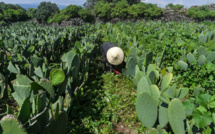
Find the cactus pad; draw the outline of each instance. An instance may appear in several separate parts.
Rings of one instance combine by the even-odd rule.
[[[12,115],[8,115],[4,116],[1,120],[1,124],[0,122],[3,132],[3,134],[27,134],[27,133],[23,127],[24,126],[20,123],[19,123],[18,119],[17,119]]]
[[[65,74],[63,70],[61,69],[53,69],[50,73],[50,80],[52,85],[58,85],[62,83],[63,83],[63,82],[65,79]]]
[[[137,114],[140,120],[143,124],[145,126],[149,129],[153,127],[157,119],[157,106],[156,102],[150,94],[146,92],[142,92],[141,94],[137,96],[136,108]]]
[[[185,134],[184,121],[186,118],[185,112],[182,102],[178,99],[176,98],[172,100],[169,105],[168,110],[168,119],[171,127],[174,133],[175,134]]]

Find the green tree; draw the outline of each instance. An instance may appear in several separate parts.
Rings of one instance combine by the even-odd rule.
[[[32,8],[28,8],[28,9],[27,13],[29,18],[33,18],[35,16],[36,10],[37,9]]]
[[[78,13],[82,8],[81,6],[74,5],[70,5],[68,6],[64,9],[62,9],[60,13],[64,15],[67,15],[71,17],[71,18],[80,17]]]
[[[55,3],[47,2],[41,2],[36,11],[35,16],[35,17],[37,20],[38,21],[41,23],[42,21],[42,24],[46,23],[49,17],[54,15],[58,13],[59,13],[60,10],[59,9]]]
[[[94,16],[92,12],[88,9],[81,9],[79,12],[80,17],[86,22],[92,22],[94,20]]]
[[[128,9],[129,5],[127,1],[128,0],[124,0],[117,2],[114,8],[113,7],[112,15],[111,13],[112,17],[118,17],[123,19],[127,18],[128,13]]]
[[[111,14],[112,6],[111,8],[111,3],[103,2],[105,1],[101,1],[97,3],[94,7],[94,11],[96,15],[97,16],[104,19],[104,18],[111,19],[112,18]]]
[[[4,10],[4,19],[7,21],[13,21],[15,17],[15,12],[14,14],[15,10],[13,9],[8,9]]]

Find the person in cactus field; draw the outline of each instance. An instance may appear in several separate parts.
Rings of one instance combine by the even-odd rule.
[[[117,74],[121,73],[120,72],[114,69],[113,66],[117,66],[123,63],[124,59],[124,54],[123,50],[119,47],[118,47],[112,43],[110,42],[106,42],[101,45],[100,50],[102,54],[101,58],[102,66],[103,71],[106,72],[105,69],[106,63],[107,63],[110,69],[111,74],[113,70],[116,74]]]

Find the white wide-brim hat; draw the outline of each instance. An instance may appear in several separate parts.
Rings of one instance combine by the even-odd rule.
[[[113,65],[118,65],[122,63],[124,59],[124,54],[121,48],[117,47],[113,47],[111,48],[107,51],[107,55],[106,56],[109,63]]]

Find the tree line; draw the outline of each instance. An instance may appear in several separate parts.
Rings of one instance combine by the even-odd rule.
[[[72,18],[76,18],[78,17],[82,18],[86,22],[93,22],[97,17],[101,19],[107,20],[111,20],[112,18],[129,19],[142,19],[140,18],[149,19],[158,18],[162,16],[163,12],[163,9],[159,7],[155,4],[141,2],[141,0],[87,0],[83,7],[75,5],[69,5],[64,9],[60,10],[57,5],[57,4],[49,2],[41,2],[36,9],[30,8],[27,10],[18,5],[8,4],[3,3],[5,2],[0,2],[0,25],[10,22],[23,21],[30,19],[35,18],[38,22],[43,24],[60,23],[64,20],[68,20]],[[191,7],[186,13],[187,16],[190,16],[196,19],[205,20],[203,19],[215,18],[215,10],[211,10],[206,6],[202,6],[198,7]],[[177,11],[184,14],[183,8],[185,6],[177,4],[175,5],[171,3],[166,6],[167,7]]]

